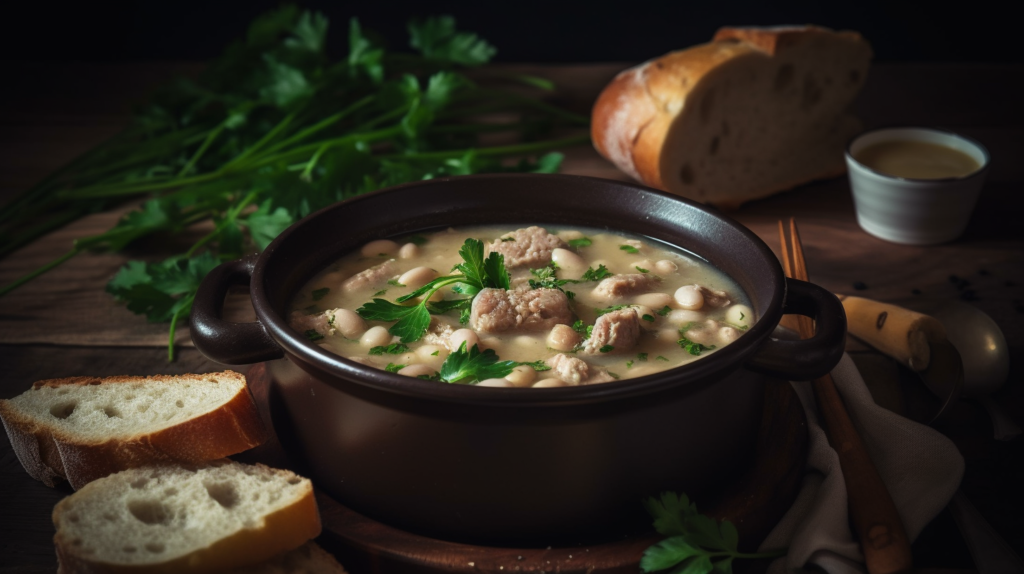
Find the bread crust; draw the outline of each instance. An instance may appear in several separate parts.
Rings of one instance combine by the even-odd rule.
[[[36,420],[19,411],[8,400],[0,400],[0,415],[16,454],[30,476],[52,487],[63,479],[77,490],[93,480],[129,468],[174,461],[194,463],[222,458],[257,446],[266,440],[267,433],[243,375],[229,370],[220,373],[141,377],[119,376],[105,378],[79,377],[45,380],[34,383],[32,388],[121,384],[153,381],[162,384],[177,384],[189,381],[202,381],[212,377],[241,381],[239,391],[223,406],[162,430],[130,437],[99,440],[87,440]]]
[[[688,110],[688,99],[698,101],[705,77],[725,66],[744,58],[770,58],[792,47],[827,36],[836,37],[867,45],[857,32],[837,32],[817,26],[750,28],[726,27],[717,31],[713,42],[664,55],[618,74],[599,96],[592,111],[592,139],[598,152],[632,177],[656,188],[673,191],[662,175],[666,139],[679,117]],[[706,198],[707,202],[725,208],[736,208],[746,201],[767,196],[813,180],[842,175],[846,170],[840,153],[835,164],[815,166],[813,171],[788,181],[766,185],[741,197]]]
[[[320,534],[322,527],[311,481],[305,478],[303,494],[292,503],[266,516],[262,527],[242,530],[231,536],[214,542],[205,548],[171,561],[156,564],[131,566],[97,563],[75,553],[73,541],[65,539],[60,529],[55,533],[54,542],[59,563],[58,574],[200,574],[217,573],[258,564],[284,552],[294,549]],[[65,499],[56,505],[53,512],[53,523],[59,525],[65,511]],[[90,488],[103,488],[102,483],[90,483],[80,491],[87,496]],[[268,469],[265,465],[257,464],[255,466]]]

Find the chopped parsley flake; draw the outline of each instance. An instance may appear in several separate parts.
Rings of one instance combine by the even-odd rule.
[[[422,235],[414,235],[408,238],[408,242],[418,246],[422,246],[428,242],[428,238]]]
[[[636,358],[640,361],[647,361],[648,359],[648,353],[639,353]]]
[[[640,250],[633,246],[629,245],[620,245],[619,248],[621,250],[631,254],[638,254]]]
[[[745,319],[745,314],[742,312],[740,312],[740,319],[743,320]]]
[[[592,245],[592,240],[586,237],[582,237],[582,238],[570,240],[567,242],[570,247],[576,248],[587,247]]]
[[[439,354],[439,350],[435,350],[432,354],[431,352],[431,356],[438,356]]]
[[[607,353],[612,351],[614,350],[614,346],[610,345],[603,345],[599,350],[599,352],[603,353]]]
[[[714,345],[708,346],[691,341],[685,337],[682,337],[676,342],[691,355],[698,356],[705,350],[712,350],[716,348]]]
[[[502,242],[514,242],[517,240],[513,237],[504,237],[499,239]]]
[[[660,355],[656,357],[656,360],[664,361],[668,362],[670,360]]]
[[[597,269],[589,268],[583,275],[580,280],[581,282],[590,281],[598,281],[613,275],[606,267],[604,264],[600,264]]]
[[[657,314],[664,317],[665,316],[671,311],[670,307],[666,305],[661,310],[657,311]]]
[[[373,347],[368,351],[369,355],[397,354],[401,354],[409,351],[409,347],[407,345],[399,343],[395,343],[385,346],[377,346]]]
[[[314,329],[306,330],[304,334],[310,341],[317,341],[323,339],[324,335],[321,334]]]
[[[383,289],[376,292],[371,296],[373,297],[377,297],[386,294],[387,290],[388,289]]]
[[[632,360],[630,360],[625,363],[627,369],[631,368],[634,363],[634,361]]]
[[[402,364],[388,363],[384,370],[390,373],[398,373],[402,369],[407,365]]]
[[[330,288],[325,287],[325,288],[316,289],[312,291],[312,297],[314,301],[319,301],[330,292]]]
[[[321,312],[321,309],[316,305],[309,305],[303,309],[303,314],[310,315],[315,314]]]
[[[390,279],[386,282],[390,285],[397,287],[404,287],[407,285],[402,284],[395,279]]]
[[[608,371],[608,374],[617,380],[621,378],[620,375],[614,372]]]
[[[636,269],[642,273],[647,274],[645,273],[649,273],[649,270],[642,268],[638,266],[635,266]]]
[[[644,314],[641,318],[646,321],[650,322],[654,322],[656,320],[655,319],[652,315],[648,314]]]

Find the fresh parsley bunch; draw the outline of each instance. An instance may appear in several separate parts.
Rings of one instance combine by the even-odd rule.
[[[348,54],[335,61],[325,51],[329,23],[323,15],[286,6],[253,20],[244,39],[233,44],[195,80],[181,79],[167,86],[139,110],[131,127],[65,166],[0,209],[0,257],[66,223],[144,195],[148,199],[105,233],[76,240],[67,254],[0,289],[0,296],[87,250],[119,251],[145,236],[179,234],[205,223],[207,231],[187,252],[161,263],[130,262],[110,284],[107,290],[152,321],[172,321],[172,326],[189,315],[197,283],[213,264],[264,249],[283,229],[315,210],[355,195],[409,181],[485,172],[557,172],[562,156],[552,150],[589,141],[587,134],[555,138],[553,129],[586,126],[589,120],[520,93],[476,83],[459,70],[487,63],[497,50],[477,35],[457,30],[454,19],[447,16],[409,22],[411,54],[387,51],[353,18],[348,24]],[[491,73],[488,77],[551,90],[544,79]],[[480,135],[509,132],[519,144],[482,147]],[[512,121],[494,122],[503,114],[515,117]]]
[[[762,553],[742,553],[738,551],[738,532],[730,521],[719,521],[698,512],[695,504],[691,503],[686,495],[666,492],[658,499],[651,497],[644,502],[645,507],[653,518],[655,530],[668,538],[648,548],[644,553],[640,563],[641,572],[649,573],[672,569],[670,574],[687,574],[732,573],[732,562],[738,558],[769,558],[783,555],[785,550]]]

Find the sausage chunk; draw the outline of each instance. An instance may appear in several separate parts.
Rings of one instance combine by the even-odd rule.
[[[704,286],[698,285],[705,304],[713,308],[719,308],[729,305],[731,301],[727,293],[724,291],[713,290]]]
[[[342,284],[342,288],[346,291],[351,291],[359,289],[379,283],[393,276],[397,273],[394,258],[360,272],[345,280]]]
[[[557,324],[572,324],[572,315],[567,297],[562,291],[555,289],[541,289],[508,291],[494,288],[484,289],[474,298],[471,309],[471,325],[475,331],[494,333],[512,330],[529,331],[538,331],[549,330]]]
[[[599,317],[595,323],[591,336],[585,343],[584,352],[591,354],[600,353],[602,348],[610,346],[616,351],[624,351],[632,349],[639,339],[641,332],[640,320],[635,309],[627,308],[610,312]]]
[[[524,229],[519,229],[496,240],[488,246],[488,252],[497,252],[503,255],[506,268],[511,269],[522,267],[539,268],[548,265],[551,261],[553,249],[567,247],[566,243],[559,237],[551,234],[541,227],[532,226]]]
[[[563,354],[558,354],[545,361],[552,368],[552,372],[556,377],[572,386],[584,384],[592,384],[608,382],[615,380],[608,372],[600,368],[593,367],[581,359]]]
[[[592,292],[597,297],[606,300],[612,300],[634,294],[644,293],[652,290],[658,281],[658,277],[648,274],[636,273],[638,274],[619,274],[602,280]]]
[[[305,314],[299,311],[293,311],[289,317],[289,323],[292,328],[301,333],[306,333],[312,330],[325,337],[335,333],[332,323],[333,312],[324,312],[313,314]]]
[[[589,365],[583,360],[560,353],[546,360],[546,362],[552,369],[553,374],[563,381],[572,385],[578,385],[590,377],[590,372]]]

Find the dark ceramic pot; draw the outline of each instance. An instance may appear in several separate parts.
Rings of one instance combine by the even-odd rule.
[[[192,311],[192,337],[198,349],[214,361],[233,365],[267,360],[273,380],[272,411],[275,427],[296,460],[320,488],[353,509],[391,525],[429,535],[461,541],[546,544],[596,533],[614,535],[643,519],[641,499],[664,491],[707,492],[741,470],[754,444],[763,402],[763,386],[770,375],[803,380],[827,373],[842,357],[846,318],[838,299],[820,287],[786,278],[770,248],[743,226],[705,207],[659,191],[627,183],[574,176],[534,175],[479,175],[418,182],[360,196],[319,211],[288,228],[258,257],[220,265],[203,281]],[[750,297],[759,321],[732,344],[688,365],[637,379],[591,386],[537,389],[491,388],[444,384],[399,376],[352,362],[324,350],[288,327],[287,304],[309,278],[333,261],[369,241],[448,226],[477,224],[587,226],[645,235],[694,252],[735,279]],[[257,323],[227,323],[219,317],[228,288],[248,283]],[[770,336],[784,313],[804,314],[817,319],[817,335],[805,341],[776,340]]]

